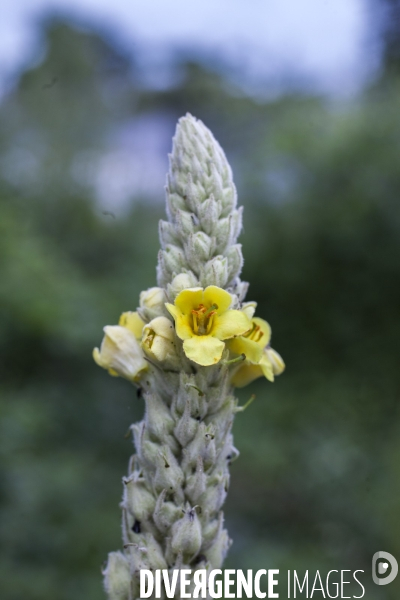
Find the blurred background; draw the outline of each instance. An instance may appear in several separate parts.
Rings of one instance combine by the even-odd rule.
[[[126,381],[111,378],[94,364],[90,352],[101,342],[103,325],[116,323],[121,311],[136,309],[139,292],[155,284],[158,219],[164,215],[164,179],[176,120],[188,111],[203,120],[226,150],[245,211],[243,242],[245,260],[244,279],[251,282],[249,298],[259,302],[259,313],[273,325],[273,345],[284,357],[288,371],[274,383],[256,382],[240,393],[241,403],[256,393],[256,401],[235,421],[234,434],[241,456],[232,466],[232,484],[226,507],[227,526],[234,541],[226,565],[232,568],[274,568],[327,573],[329,569],[365,569],[362,579],[371,600],[399,598],[400,578],[388,586],[373,586],[370,573],[372,554],[383,549],[400,559],[400,414],[399,410],[400,262],[400,0],[291,0],[202,2],[202,8],[179,0],[142,2],[134,7],[126,0],[107,2],[44,0],[3,2],[0,30],[0,260],[1,432],[0,589],[4,600],[95,600],[103,598],[101,566],[109,551],[121,548],[119,501],[132,443],[125,435],[131,422],[141,419],[143,404]]]

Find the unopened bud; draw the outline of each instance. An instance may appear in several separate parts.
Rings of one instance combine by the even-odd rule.
[[[175,503],[169,501],[165,501],[167,494],[165,488],[160,494],[157,500],[153,516],[154,521],[159,530],[163,533],[167,533],[175,522],[180,518],[181,514],[181,510],[177,507]]]
[[[113,552],[108,555],[108,560],[106,568],[103,574],[105,578],[104,580],[104,584],[110,600],[129,600],[130,596],[131,579],[129,563],[126,557],[120,552]]]
[[[202,270],[201,279],[201,286],[206,287],[209,285],[214,285],[223,288],[225,287],[228,281],[228,261],[226,257],[220,256],[216,256],[205,264]]]
[[[237,277],[240,273],[243,265],[243,258],[241,248],[241,244],[237,244],[230,247],[227,252],[228,264],[228,276],[230,281]]]
[[[181,486],[184,479],[184,475],[175,457],[172,453],[169,447],[165,445],[157,458],[157,466],[153,482],[155,491],[159,493],[164,489],[166,489],[168,493],[176,493],[181,491]]]
[[[146,413],[145,418],[146,430],[163,442],[165,436],[172,433],[175,423],[166,404],[163,401],[158,394],[146,393],[145,397],[146,405]]]
[[[223,183],[221,175],[213,162],[211,162],[210,165],[211,174],[210,181],[214,197],[218,199],[223,196]]]
[[[104,327],[105,334],[100,349],[96,348],[93,351],[93,357],[96,363],[103,368],[107,369],[110,374],[114,376],[120,376],[132,381],[137,381],[140,377],[142,372],[147,368],[147,364],[144,358],[143,353],[138,343],[134,334],[128,328],[119,326],[108,326]]]
[[[189,263],[197,266],[198,271],[202,265],[211,258],[214,248],[213,240],[205,233],[200,231],[194,234],[189,235],[185,247],[185,252]]]
[[[220,568],[223,563],[229,548],[231,544],[231,541],[226,530],[221,530],[220,532],[211,546],[206,552],[206,556],[208,560],[213,566],[213,568]]]
[[[147,561],[149,565],[152,570],[162,569],[166,569],[167,565],[164,557],[162,549],[160,545],[154,538],[151,534],[146,534],[145,539],[146,539],[147,557]]]
[[[188,272],[186,273],[181,273],[175,276],[172,281],[168,286],[168,293],[171,299],[176,299],[175,298],[182,290],[190,288],[197,287],[199,284],[198,280],[192,272]]]
[[[174,328],[172,322],[166,317],[160,316],[155,318],[143,328],[143,336],[142,341],[143,347],[147,355],[153,359],[161,362],[167,359],[172,359],[176,356],[175,337]]]
[[[186,211],[177,211],[176,218],[176,231],[179,236],[182,241],[197,230],[198,220],[194,213],[190,213]]]
[[[204,422],[200,422],[197,432],[194,438],[183,451],[184,456],[182,464],[184,469],[195,466],[197,461],[198,456],[201,456],[203,460],[205,470],[209,467],[215,459],[215,448],[213,428],[211,424],[206,426]]]
[[[221,511],[218,516],[218,519],[208,520],[205,524],[202,529],[203,538],[202,549],[203,550],[209,549],[216,540],[217,534],[218,536],[223,529],[223,520],[224,522],[223,512]]]
[[[186,477],[186,484],[185,493],[190,499],[193,503],[197,503],[206,490],[206,482],[207,478],[204,472],[204,467],[202,458],[198,457],[197,461],[196,472]]]
[[[160,220],[159,225],[159,235],[161,248],[165,248],[168,244],[172,244],[177,245],[179,241],[175,227],[171,222]]]
[[[186,264],[186,261],[184,253],[181,249],[174,245],[168,244],[165,249],[160,251],[160,259],[163,267],[168,273],[173,274],[178,274],[182,271]]]
[[[166,300],[166,297],[164,289],[159,287],[152,287],[147,290],[140,293],[140,312],[144,313],[148,321],[152,320],[154,318],[163,314]]]
[[[200,501],[201,505],[206,506],[211,514],[220,510],[226,498],[228,485],[228,476],[215,476],[213,484],[208,486]]]
[[[171,546],[175,553],[181,553],[184,559],[191,561],[200,550],[202,540],[201,527],[195,508],[191,508],[186,511],[184,515],[179,521],[175,522],[172,528],[172,535]]]
[[[124,503],[131,514],[139,521],[145,521],[149,519],[155,508],[155,500],[152,494],[147,489],[144,481],[139,481],[132,479],[123,480],[125,485],[124,490]]]
[[[175,436],[184,448],[193,438],[197,430],[199,424],[197,420],[191,417],[191,407],[190,400],[191,399],[187,398],[185,408],[183,415],[179,419],[174,431]]]
[[[202,229],[210,236],[214,234],[214,230],[218,221],[221,211],[221,203],[216,201],[212,194],[211,197],[204,201],[200,206],[198,210],[198,214],[201,222]]]

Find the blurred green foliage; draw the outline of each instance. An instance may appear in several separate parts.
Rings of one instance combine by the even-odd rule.
[[[234,431],[241,457],[232,465],[232,484],[226,508],[227,526],[234,541],[227,564],[232,568],[272,568],[306,570],[363,569],[368,599],[398,599],[399,583],[377,589],[369,582],[372,553],[385,549],[400,558],[400,437],[398,343],[400,336],[400,122],[398,118],[399,78],[393,74],[350,103],[336,103],[303,95],[288,96],[269,103],[253,100],[226,83],[223,77],[197,63],[181,61],[179,82],[161,92],[144,87],[139,71],[113,43],[96,34],[53,21],[45,26],[46,56],[38,66],[22,73],[18,84],[0,106],[0,206],[0,284],[1,406],[1,597],[8,600],[92,600],[102,597],[100,567],[108,552],[121,547],[118,503],[132,445],[124,436],[131,422],[140,419],[144,406],[127,382],[110,378],[93,363],[90,351],[101,341],[103,325],[115,323],[123,310],[136,309],[139,291],[155,284],[158,220],[163,214],[163,189],[156,198],[136,193],[115,218],[95,201],[92,189],[74,177],[74,166],[91,152],[105,152],[111,135],[134,120],[166,124],[169,145],[177,118],[188,111],[202,119],[220,141],[233,167],[241,203],[245,205],[244,276],[251,284],[249,297],[259,303],[258,312],[273,325],[273,346],[284,356],[288,370],[274,385],[258,381],[239,395],[243,403],[254,391],[257,401],[237,419]]]

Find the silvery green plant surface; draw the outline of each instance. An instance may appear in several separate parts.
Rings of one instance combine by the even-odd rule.
[[[118,325],[106,326],[101,347],[94,350],[94,360],[112,375],[124,377],[140,389],[145,405],[144,420],[131,426],[135,449],[123,482],[122,516],[123,550],[110,553],[104,573],[106,590],[110,600],[134,600],[139,598],[139,569],[192,569],[213,569],[221,567],[231,543],[225,527],[222,509],[229,486],[229,465],[238,455],[231,432],[235,413],[241,410],[234,395],[234,388],[244,386],[261,375],[271,381],[285,369],[280,355],[270,347],[271,330],[267,322],[255,316],[256,303],[243,301],[249,285],[239,278],[243,262],[242,249],[237,239],[242,227],[242,209],[237,207],[237,196],[230,167],[222,149],[204,124],[189,114],[179,120],[174,138],[166,189],[167,220],[159,222],[160,249],[157,268],[157,286],[141,293],[137,310],[122,313]]]

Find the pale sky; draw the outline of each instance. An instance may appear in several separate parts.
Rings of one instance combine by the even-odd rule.
[[[356,90],[377,66],[377,58],[368,43],[370,16],[366,10],[367,0],[205,0],[198,2],[183,0],[2,0],[0,14],[0,88],[4,85],[5,75],[14,72],[21,64],[28,64],[38,55],[37,21],[52,10],[81,19],[88,24],[92,23],[111,32],[129,51],[139,47],[144,61],[150,62],[168,54],[174,46],[188,46],[195,51],[205,50],[209,56],[222,57],[233,69],[238,71],[241,79],[252,82],[272,79],[286,71],[315,83],[316,89],[336,93],[341,89],[346,94]]]

